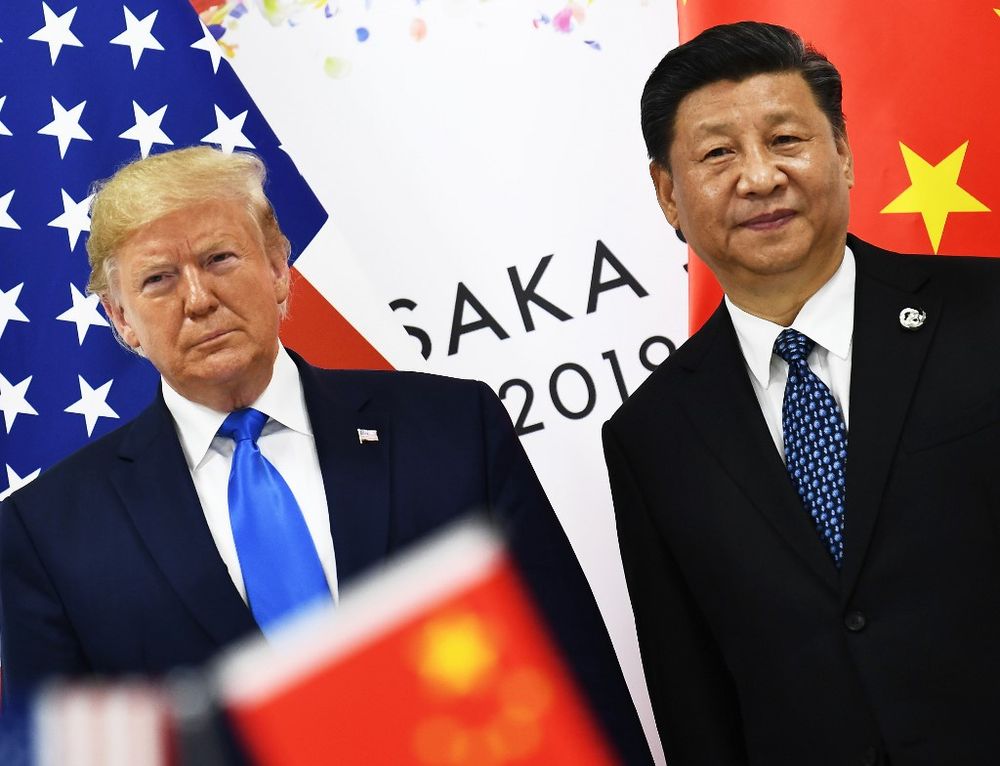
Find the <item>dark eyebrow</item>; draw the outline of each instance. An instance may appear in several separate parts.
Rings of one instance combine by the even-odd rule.
[[[222,250],[230,250],[237,246],[236,240],[229,236],[223,235],[209,240],[204,244],[199,244],[198,249],[203,253],[210,253]]]

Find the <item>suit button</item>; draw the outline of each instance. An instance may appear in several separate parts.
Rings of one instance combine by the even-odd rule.
[[[847,614],[845,618],[845,625],[849,631],[856,632],[862,631],[866,626],[867,621],[864,614],[859,611],[852,611]]]
[[[861,766],[877,766],[879,759],[879,754],[877,748],[871,747],[866,750],[863,755],[861,761]]]

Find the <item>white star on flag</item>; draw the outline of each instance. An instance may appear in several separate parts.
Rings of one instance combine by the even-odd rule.
[[[206,25],[200,21],[204,36],[190,46],[192,48],[202,50],[207,52],[211,59],[214,73],[217,73],[219,64],[223,54],[221,47]]]
[[[11,136],[13,135],[9,129],[0,121],[0,135],[7,136]],[[2,110],[6,99],[6,95],[0,97],[0,110]]]
[[[108,327],[109,323],[98,311],[99,299],[98,295],[83,295],[74,284],[70,283],[72,303],[71,307],[55,318],[59,320],[76,323],[78,342],[82,345],[90,326],[99,326]]]
[[[154,11],[141,20],[137,19],[132,13],[127,6],[123,6],[126,24],[126,30],[109,41],[114,44],[130,47],[133,69],[136,69],[144,50],[153,50],[164,51],[163,47],[152,34],[151,29],[155,21],[158,11]]]
[[[70,250],[74,249],[80,234],[85,231],[90,232],[90,223],[89,210],[93,194],[86,197],[79,202],[75,202],[65,190],[61,190],[64,212],[47,224],[52,227],[63,228],[67,231]]]
[[[8,213],[8,208],[16,190],[12,190],[0,197],[0,228],[19,229],[21,228]]]
[[[137,102],[132,101],[135,119],[135,124],[119,135],[119,138],[134,140],[139,143],[140,153],[143,158],[147,157],[153,144],[173,145],[172,141],[162,130],[160,126],[165,114],[167,104],[152,114],[147,114]]]
[[[37,131],[41,135],[49,135],[57,138],[60,151],[60,157],[64,158],[70,142],[75,139],[91,141],[91,137],[79,124],[86,101],[81,102],[68,111],[59,103],[55,97],[51,97],[54,120]]]
[[[200,139],[201,142],[218,144],[224,153],[231,154],[236,147],[240,147],[253,149],[255,147],[243,133],[242,130],[248,111],[246,110],[231,119],[215,104],[215,111],[217,123],[217,129]]]
[[[43,1],[42,6],[44,17],[44,26],[29,36],[29,40],[44,42],[49,45],[51,63],[54,65],[63,46],[83,47],[83,43],[69,30],[77,9],[77,7],[72,8],[61,16],[57,16]]]
[[[6,430],[9,434],[18,414],[38,415],[37,411],[26,401],[26,393],[33,376],[29,376],[16,385],[9,381],[0,373],[0,408],[3,412]]]
[[[31,482],[40,474],[40,468],[36,469],[23,477],[18,476],[9,464],[5,463],[8,483],[8,488],[0,493],[0,501],[5,499],[14,492]]]
[[[13,321],[28,322],[30,321],[24,313],[17,307],[16,303],[24,284],[23,282],[6,291],[0,290],[0,336],[1,338],[8,322]]]
[[[78,375],[81,398],[63,410],[68,413],[84,415],[88,436],[92,434],[97,421],[100,417],[119,418],[118,414],[105,402],[114,379],[110,380],[94,390],[82,376]]]

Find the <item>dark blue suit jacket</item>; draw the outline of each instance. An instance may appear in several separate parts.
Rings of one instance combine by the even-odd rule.
[[[159,675],[179,666],[199,666],[229,643],[259,630],[234,585],[211,537],[169,413],[160,396],[136,419],[71,456],[10,497],[0,510],[0,576],[3,690],[7,704],[22,702],[37,683],[51,675]],[[345,585],[366,568],[468,511],[487,510],[507,535],[512,551],[599,716],[628,763],[648,763],[648,750],[604,625],[579,565],[496,396],[482,383],[414,373],[320,370],[296,357],[323,475],[340,584]],[[358,428],[378,430],[379,442],[359,444]]]
[[[622,552],[652,704],[669,766],[991,766],[1000,762],[1000,648],[1000,437],[1000,260],[986,258],[928,257],[888,253],[849,236],[857,267],[850,394],[844,562],[838,572],[792,486],[751,386],[735,330],[724,304],[689,341],[657,369],[605,426],[605,443]],[[917,330],[902,328],[899,317],[905,307],[925,310],[925,323]]]

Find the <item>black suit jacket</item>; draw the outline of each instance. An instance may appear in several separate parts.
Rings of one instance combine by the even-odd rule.
[[[3,690],[6,702],[17,705],[41,679],[54,675],[158,675],[178,666],[202,664],[226,645],[258,629],[235,588],[211,537],[171,418],[161,396],[138,418],[60,463],[8,499],[0,511],[0,575]],[[604,626],[577,561],[496,396],[482,383],[414,373],[319,370],[296,357],[323,476],[340,585],[345,585],[366,568],[468,511],[487,511],[503,527],[513,553],[603,723],[628,762],[648,763],[650,755]],[[359,444],[358,428],[377,429],[379,442]]]
[[[670,766],[746,764],[803,766],[890,763],[894,766],[983,766],[1000,763],[1000,366],[1000,263],[987,259],[901,256],[849,239],[857,264],[847,469],[846,548],[842,571],[838,572],[792,488],[755,397],[728,312],[723,304],[700,331],[657,369],[605,426],[604,437],[622,553],[655,715]],[[917,331],[902,328],[898,313],[907,306],[926,310],[927,320]]]

